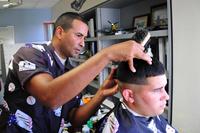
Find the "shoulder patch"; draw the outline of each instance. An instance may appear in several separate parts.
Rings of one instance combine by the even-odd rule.
[[[14,83],[10,82],[12,83],[9,83],[8,87],[8,91],[13,92],[15,89],[16,88]]]
[[[21,111],[22,110],[18,110],[15,112],[15,116],[17,121],[17,125],[21,127],[22,128],[23,128],[28,131],[31,132],[32,132],[32,128],[33,124],[32,126],[33,121],[32,123],[32,118],[27,114]]]
[[[32,47],[42,52],[46,51],[44,47],[41,45],[34,45],[33,43]]]
[[[20,61],[18,65],[19,65],[19,71],[33,70],[37,69],[36,68],[36,65],[35,64],[30,62],[26,60],[24,61]]]
[[[36,103],[36,99],[32,96],[28,96],[26,100],[27,104],[30,105],[34,105]]]
[[[54,111],[55,116],[60,117],[61,115],[62,106],[61,106],[56,109]]]

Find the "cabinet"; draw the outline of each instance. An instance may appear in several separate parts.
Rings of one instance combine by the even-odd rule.
[[[168,84],[166,89],[172,99],[172,59],[171,38],[170,11],[168,10],[170,5],[169,2],[171,1],[163,0],[153,0],[155,1],[147,0],[110,0],[98,6],[88,10],[82,13],[90,22],[91,18],[94,22],[94,28],[95,34],[94,34],[86,39],[86,49],[92,50],[91,55],[94,54],[104,48],[116,43],[130,39],[134,35],[132,27],[133,19],[135,16],[139,16],[145,14],[151,14],[151,7],[164,3],[167,3],[168,26],[164,29],[151,30],[150,32],[152,41],[155,45],[151,45],[153,54],[158,57],[160,61],[164,64],[167,71]],[[104,80],[107,76],[111,68],[111,64],[109,64],[95,79],[90,85],[95,88],[98,88],[102,84]],[[111,35],[105,34],[105,31],[111,28],[108,22],[109,21],[114,23],[117,22],[120,30],[125,32],[122,34],[117,34]],[[167,118],[171,124],[171,111],[172,103],[169,99],[168,105],[163,115]],[[77,65],[85,61],[85,58],[71,58]],[[121,96],[117,94],[116,97],[118,98]]]
[[[4,53],[3,44],[0,44],[0,80],[1,78],[3,82],[5,82],[6,74],[5,61],[4,57]]]

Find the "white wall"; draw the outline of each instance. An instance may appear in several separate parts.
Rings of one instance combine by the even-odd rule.
[[[0,10],[0,27],[13,26],[14,26],[15,43],[20,43],[38,41],[44,41],[45,39],[44,28],[43,23],[50,20],[51,18],[51,10],[49,9],[17,9],[13,10],[9,9],[3,9],[5,10]]]
[[[178,128],[180,133],[200,133],[200,86],[200,45],[200,0],[172,0],[172,5],[173,27],[173,66],[174,70],[173,75],[174,73],[173,100],[173,120],[172,122],[174,126]]]
[[[76,12],[75,10],[71,8],[71,3],[75,0],[60,0],[52,9],[52,20],[56,20],[57,17],[61,15],[61,14],[65,12],[70,11]],[[79,12],[80,12],[84,11],[90,8],[103,2],[108,1],[106,0],[86,0],[81,9]]]

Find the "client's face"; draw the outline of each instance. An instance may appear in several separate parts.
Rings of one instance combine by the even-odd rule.
[[[165,87],[167,83],[166,77],[165,75],[161,75],[159,76],[151,77],[147,78],[147,84],[145,85],[139,85],[137,86],[142,88],[139,88],[133,93],[134,97],[134,110],[138,113],[142,115],[149,116],[153,116],[161,114],[164,112],[164,108],[166,107],[166,103],[169,98],[169,96],[165,90]]]

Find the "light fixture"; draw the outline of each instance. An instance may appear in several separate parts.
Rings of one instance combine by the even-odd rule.
[[[22,0],[6,0],[9,2],[7,3],[1,6],[3,6],[3,8],[10,8],[18,6],[22,4]]]
[[[71,8],[76,9],[74,10],[79,11],[86,0],[76,0],[71,3]]]
[[[0,0],[0,2],[8,2],[8,0]]]

